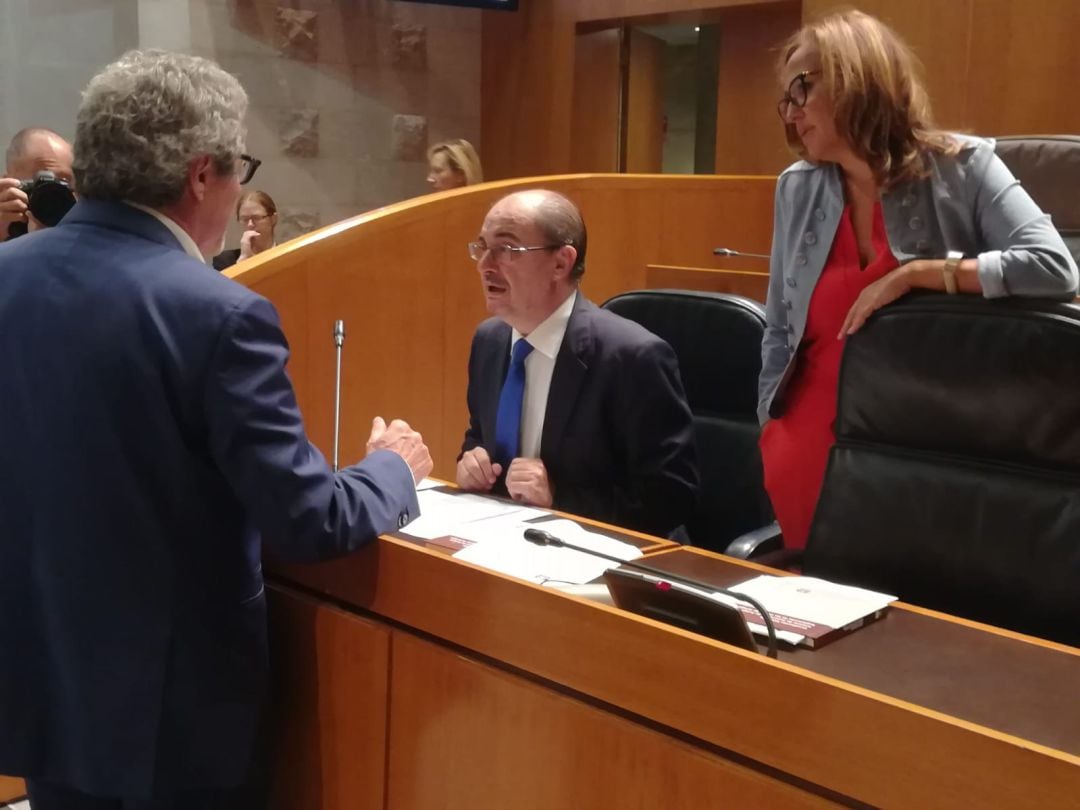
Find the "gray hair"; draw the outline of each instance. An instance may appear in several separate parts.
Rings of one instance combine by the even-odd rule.
[[[539,191],[541,198],[534,208],[534,223],[551,244],[569,245],[575,248],[577,256],[569,277],[573,280],[581,279],[585,271],[585,259],[587,243],[587,230],[582,216],[576,205],[567,197],[559,193],[544,189]]]
[[[73,171],[81,196],[93,199],[130,201],[157,208],[173,204],[181,198],[190,161],[201,155],[210,155],[219,174],[234,174],[237,160],[244,149],[247,96],[237,79],[213,62],[200,57],[157,50],[131,51],[93,77],[84,92],[77,116]]]

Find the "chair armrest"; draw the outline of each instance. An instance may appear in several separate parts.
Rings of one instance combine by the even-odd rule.
[[[778,522],[775,521],[763,527],[746,533],[731,542],[723,553],[727,555],[743,559],[749,559],[770,552],[778,551],[783,548],[782,535]]]

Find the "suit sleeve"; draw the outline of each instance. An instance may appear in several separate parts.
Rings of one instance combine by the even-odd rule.
[[[484,444],[484,439],[480,415],[481,404],[479,400],[481,380],[480,373],[477,368],[481,337],[479,332],[474,336],[471,348],[468,369],[467,403],[469,411],[469,423],[464,436],[462,447],[457,458],[458,462],[466,452]]]
[[[626,450],[626,476],[623,483],[615,482],[593,487],[575,485],[561,493],[556,482],[555,507],[572,513],[614,515],[613,523],[664,537],[692,517],[698,497],[699,479],[693,436],[692,416],[684,392],[674,352],[666,342],[657,339],[634,349],[625,359],[616,373],[618,397],[608,416],[617,432],[615,438]]]
[[[989,144],[976,148],[970,175],[975,184],[971,202],[986,249],[978,255],[978,274],[985,297],[992,298],[1009,295],[1045,297],[1069,300],[1077,293],[1078,269],[1061,236],[1052,224],[1051,217],[1040,209]]]
[[[766,304],[766,323],[762,344],[762,365],[758,384],[759,395],[757,413],[759,424],[764,425],[769,419],[768,408],[769,400],[776,388],[789,360],[787,311],[783,303],[783,281],[785,264],[782,186],[783,176],[778,179],[774,205],[774,222],[772,246],[770,256],[769,281]]]
[[[299,561],[326,559],[353,551],[382,533],[396,529],[420,513],[411,471],[402,458],[391,451],[376,451],[356,465],[334,474],[319,451],[307,439],[292,385],[285,371],[289,351],[274,308],[260,297],[241,304],[228,316],[210,362],[204,393],[212,457],[249,513],[267,546],[284,559]]]

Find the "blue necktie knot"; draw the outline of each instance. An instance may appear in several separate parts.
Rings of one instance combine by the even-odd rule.
[[[504,470],[512,460],[519,455],[522,411],[526,375],[524,361],[534,348],[526,339],[521,338],[513,345],[510,365],[500,395],[496,420],[494,461],[502,465]]]

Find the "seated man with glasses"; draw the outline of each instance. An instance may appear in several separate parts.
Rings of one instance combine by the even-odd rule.
[[[240,248],[223,251],[213,258],[213,267],[220,271],[232,266],[240,261],[262,252],[276,245],[275,230],[278,219],[276,204],[269,194],[260,190],[245,191],[238,200],[236,211],[237,220],[243,228],[240,244]]]
[[[469,245],[469,254],[476,262],[487,308],[492,317],[481,324],[474,337],[469,365],[468,403],[470,418],[456,472],[457,484],[465,490],[505,493],[519,502],[565,511],[665,537],[684,523],[694,507],[699,487],[690,416],[674,354],[668,344],[635,323],[596,307],[578,289],[585,268],[586,230],[580,212],[570,200],[552,191],[534,190],[512,194],[497,202],[487,215],[478,240]]]

